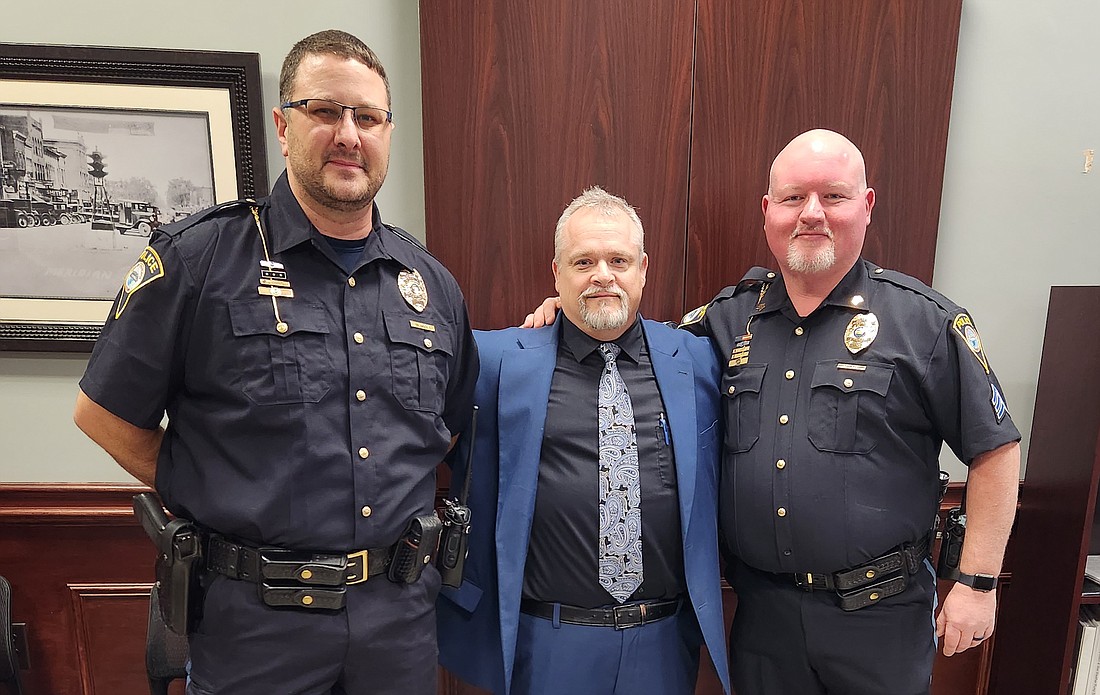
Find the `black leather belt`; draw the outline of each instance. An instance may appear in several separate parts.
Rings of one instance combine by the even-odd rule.
[[[553,620],[556,606],[560,605],[559,618],[561,622],[573,624],[624,629],[639,626],[669,617],[676,613],[681,603],[680,599],[663,600],[626,604],[609,608],[598,608],[588,609],[560,604],[524,599],[521,603],[521,611],[532,616]]]
[[[346,586],[360,583],[387,570],[392,556],[392,548],[370,549],[347,554],[318,553],[290,550],[274,547],[253,547],[239,543],[217,534],[210,534],[206,542],[206,569],[237,580],[248,581],[259,585],[261,598],[270,606],[287,606],[335,610],[344,607]]]
[[[839,598],[840,607],[847,611],[857,610],[878,602],[882,599],[901,593],[907,586],[909,576],[918,572],[929,552],[931,533],[914,544],[904,544],[883,555],[851,568],[828,574],[810,573],[799,573],[778,576],[791,577],[797,587],[807,592],[821,590],[835,592]]]

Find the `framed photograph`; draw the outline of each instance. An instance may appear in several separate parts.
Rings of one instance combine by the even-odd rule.
[[[157,227],[218,203],[268,193],[259,57],[256,53],[0,44],[0,350],[91,351],[125,276]]]

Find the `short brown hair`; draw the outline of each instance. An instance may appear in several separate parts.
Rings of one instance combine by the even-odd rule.
[[[363,64],[378,74],[385,84],[387,102],[386,109],[390,109],[391,98],[389,82],[380,59],[368,46],[356,37],[344,31],[330,29],[315,33],[300,40],[291,49],[284,60],[281,68],[279,84],[280,103],[285,103],[291,100],[296,73],[303,58],[308,55],[328,54],[341,58],[355,60]]]

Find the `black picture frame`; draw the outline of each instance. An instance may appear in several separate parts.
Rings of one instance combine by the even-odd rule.
[[[179,98],[187,103],[198,87],[222,104],[218,91],[226,93],[228,108],[210,112],[210,118],[228,119],[232,144],[231,161],[227,149],[228,137],[211,143],[211,156],[224,180],[235,181],[235,190],[217,192],[217,202],[267,195],[268,187],[260,65],[258,53],[109,47],[0,43],[0,89],[11,92],[40,89],[67,93],[70,87],[79,87],[85,101],[76,105],[95,107],[96,94],[114,94],[129,87],[157,87],[171,98],[177,89]],[[0,350],[89,352],[99,334],[112,302],[49,296],[10,299],[0,296]],[[230,160],[236,176],[225,170]],[[126,269],[119,269],[120,286]],[[0,102],[8,101],[7,95],[0,94]],[[4,262],[0,253],[0,274]]]

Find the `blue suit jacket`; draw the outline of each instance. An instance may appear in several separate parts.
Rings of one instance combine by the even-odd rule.
[[[440,663],[463,680],[498,693],[508,693],[514,666],[525,562],[535,501],[541,448],[561,321],[547,328],[474,331],[482,366],[474,397],[479,409],[469,505],[473,514],[464,580],[458,589],[444,587],[437,605]],[[720,449],[719,368],[709,341],[649,320],[642,321],[653,368],[668,416],[676,468],[687,589],[708,650],[727,693],[729,688],[717,543],[717,484]],[[465,434],[456,452],[455,480],[462,480],[470,441]]]

